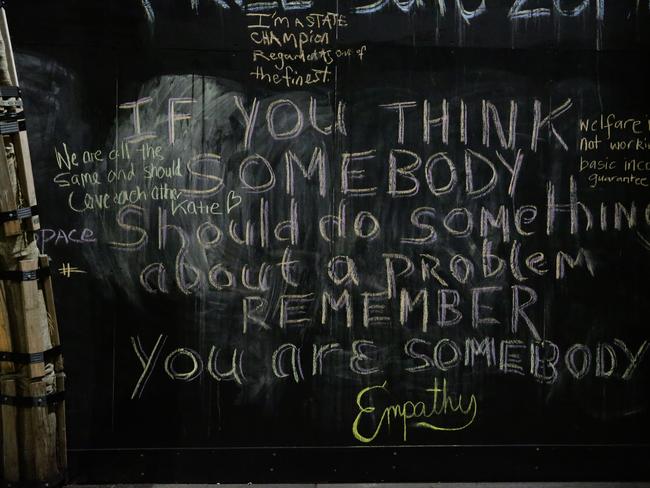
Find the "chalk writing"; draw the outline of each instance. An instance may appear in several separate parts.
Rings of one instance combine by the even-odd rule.
[[[427,96],[385,94],[331,101],[306,91],[309,70],[328,70],[338,57],[333,34],[349,25],[347,14],[301,12],[284,15],[262,9],[246,11],[254,64],[266,74],[262,81],[291,91],[251,95],[215,79],[202,79],[200,87],[189,77],[162,77],[144,85],[138,95],[118,102],[115,134],[105,146],[83,148],[61,140],[52,150],[53,186],[66,210],[86,222],[84,230],[43,229],[39,235],[41,246],[85,245],[84,249],[111,257],[124,277],[119,293],[159,301],[188,299],[199,305],[212,339],[179,344],[165,331],[130,334],[130,358],[139,366],[129,390],[133,401],[150,394],[149,381],[188,385],[226,382],[245,392],[262,385],[299,385],[340,375],[352,384],[346,393],[352,440],[365,444],[396,438],[407,444],[413,435],[460,432],[482,421],[483,391],[450,380],[487,374],[547,385],[593,381],[635,381],[649,346],[647,339],[617,334],[555,338],[548,330],[554,299],[549,290],[585,286],[609,275],[612,264],[597,243],[631,240],[639,253],[650,249],[650,203],[645,193],[606,194],[596,191],[604,185],[646,186],[648,120],[633,114],[581,114],[574,92],[551,98],[533,95],[492,98],[486,94],[437,92]],[[513,19],[547,15],[519,1],[511,11]],[[419,387],[393,395],[395,375],[414,381]],[[548,8],[577,16],[588,10],[588,1],[572,9],[553,1]],[[542,156],[551,149],[565,171],[550,168]],[[484,14],[480,8],[464,10],[467,23]],[[68,264],[61,267],[64,277],[82,271]],[[363,51],[345,54],[363,63]],[[280,78],[290,68],[296,77]]]
[[[464,400],[462,394],[455,398],[448,390],[447,380],[443,380],[439,387],[438,378],[434,378],[433,387],[425,390],[429,397],[426,401],[416,401],[408,400],[400,404],[395,404],[384,407],[374,428],[368,429],[368,436],[364,435],[365,430],[362,426],[366,416],[370,416],[378,409],[376,397],[378,393],[390,394],[387,383],[365,388],[358,393],[356,401],[359,412],[352,425],[352,431],[355,438],[364,443],[371,443],[376,439],[384,428],[390,430],[392,420],[400,424],[396,427],[402,431],[402,440],[406,443],[408,428],[412,426],[416,428],[430,429],[436,431],[459,431],[469,427],[476,418],[478,407],[476,397],[472,394],[468,400]],[[455,424],[448,417],[461,416],[461,421]],[[377,416],[372,415],[373,419]]]
[[[252,47],[253,70],[249,74],[256,80],[286,88],[303,87],[332,83],[334,75],[334,65],[337,60],[353,59],[362,61],[366,50],[365,45],[355,48],[338,48],[334,43],[339,31],[348,27],[347,16],[335,12],[311,13],[301,15],[283,16],[276,13],[247,13],[249,36]],[[290,101],[283,102],[290,105]]]
[[[618,184],[648,188],[650,185],[648,171],[650,171],[650,118],[624,117],[611,112],[592,118],[582,118],[579,123],[581,138],[580,136],[579,149],[581,154],[579,171],[586,174],[590,189],[605,185]]]
[[[80,273],[84,274],[87,272],[82,270],[77,267],[73,266],[72,267],[70,263],[63,263],[59,269],[58,270],[60,275],[65,276],[63,277],[70,278],[74,274]]]

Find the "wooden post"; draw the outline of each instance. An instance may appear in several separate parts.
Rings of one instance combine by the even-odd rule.
[[[22,130],[9,136],[16,156],[16,165],[14,178],[10,173],[6,161],[6,154],[0,154],[0,165],[5,169],[0,169],[0,211],[9,211],[17,209],[15,193],[10,182],[17,177],[25,207],[35,207],[37,203],[32,170],[31,159],[26,131]],[[3,41],[1,45],[4,56],[0,56],[5,59],[3,74],[0,78],[0,84],[18,87],[18,80],[5,12],[3,8],[0,8],[0,36]],[[21,233],[19,220],[4,223],[5,235],[17,235]],[[37,215],[25,220],[27,229],[33,231],[38,230],[41,226]],[[22,107],[17,106],[10,109],[4,109],[16,114],[23,113]],[[1,152],[4,151],[4,144]]]
[[[2,432],[2,478],[8,482],[18,482],[20,479],[19,462],[18,452],[19,454],[17,431],[17,414],[15,406],[3,404],[0,409]],[[16,397],[16,390],[15,379],[2,379],[0,382],[0,395],[7,397]]]
[[[49,274],[43,279],[42,286],[48,317],[51,343],[53,347],[61,346],[51,277]],[[60,402],[56,408],[56,423],[57,427],[56,438],[56,449],[58,465],[61,472],[65,472],[67,465],[67,450],[66,427],[65,410],[64,403]],[[56,392],[65,392],[65,378],[63,356],[58,354],[54,364],[56,376]],[[50,261],[48,256],[39,256],[39,262],[41,269],[50,268]]]
[[[10,84],[14,86],[18,86],[17,72],[8,27],[8,23],[6,17],[6,13],[3,8],[0,8],[0,35],[2,39],[3,52],[5,60],[5,67],[0,75],[0,83],[5,84]]]
[[[9,212],[17,208],[17,202],[15,196],[15,192],[13,188],[8,159],[4,143],[0,145],[0,212]],[[20,221],[15,221],[4,222],[3,225],[4,234],[8,236],[15,236],[21,233]]]
[[[47,274],[42,281],[42,288],[44,295],[50,334],[50,341],[52,346],[61,346],[59,331],[53,292],[51,275]],[[55,361],[55,371],[57,374],[63,372],[64,367],[63,360],[63,355],[58,355]],[[40,269],[49,269],[50,265],[50,260],[48,256],[43,255],[39,257]]]
[[[44,298],[39,289],[37,280],[27,280],[20,282],[9,283],[7,287],[13,295],[12,305],[13,309],[10,313],[10,318],[13,314],[15,327],[13,332],[15,345],[20,352],[31,353],[36,353],[48,350],[52,348]],[[33,362],[25,366],[24,376],[30,379],[45,377],[45,362]],[[38,259],[25,259],[19,261],[16,269],[21,273],[36,272],[39,268]]]
[[[15,405],[2,404],[0,408],[0,421],[2,453],[2,458],[0,466],[1,477],[8,482],[19,482],[20,476],[18,455],[17,426],[17,418]],[[9,320],[7,313],[4,286],[0,286],[0,350],[9,352],[13,351]],[[13,363],[9,361],[0,361],[0,395],[4,397],[15,397],[16,393],[15,368]]]
[[[56,421],[54,412],[50,413],[47,404],[40,406],[31,406],[18,409],[19,438],[21,481],[44,481],[54,479],[59,472],[56,453]],[[18,397],[45,397],[47,393],[47,388],[44,381],[26,381],[19,382]]]
[[[60,354],[51,359],[44,354],[60,344],[60,339],[50,276],[42,270],[49,267],[49,258],[39,255],[34,232],[40,225],[36,211],[36,197],[27,134],[23,123],[24,113],[19,97],[17,77],[4,9],[0,8],[0,89],[4,89],[0,114],[4,116],[3,133],[0,137],[0,211],[3,221],[0,229],[0,340],[0,386],[1,467],[0,482],[13,483],[49,483],[63,479],[67,464],[64,404],[60,396],[65,387],[64,365]]]
[[[56,437],[56,448],[58,467],[60,473],[65,473],[67,469],[67,446],[66,427],[65,406],[64,402],[58,402],[56,409],[56,424],[57,428]],[[62,371],[56,374],[56,392],[65,392],[65,375]]]
[[[27,135],[25,131],[21,131],[11,137],[13,143],[17,161],[16,167],[22,195],[25,207],[36,207],[37,203],[36,198],[36,194],[33,177],[30,152],[27,139]],[[40,221],[37,214],[25,220],[25,223],[28,230],[33,231],[40,229]]]

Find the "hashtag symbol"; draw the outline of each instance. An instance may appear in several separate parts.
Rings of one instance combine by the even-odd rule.
[[[58,270],[60,274],[67,278],[71,277],[72,273],[85,273],[87,272],[79,269],[79,268],[71,266],[70,263],[63,263],[61,267]]]

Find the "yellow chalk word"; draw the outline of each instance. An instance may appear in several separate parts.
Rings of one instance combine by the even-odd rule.
[[[391,397],[387,382],[362,389],[356,397],[356,403],[359,411],[352,425],[352,434],[359,442],[370,443],[374,441],[384,428],[391,429],[391,422],[396,421],[401,432],[403,441],[407,441],[408,427],[423,428],[438,431],[459,431],[468,428],[476,419],[478,408],[477,398],[472,393],[468,401],[462,394],[456,397],[448,391],[446,378],[440,387],[436,377],[433,388],[429,388],[425,391],[433,397],[428,402],[407,400],[406,402],[389,404],[382,409],[376,405],[382,405],[382,400]]]

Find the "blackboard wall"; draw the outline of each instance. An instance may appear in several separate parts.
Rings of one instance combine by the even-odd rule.
[[[24,95],[43,226],[38,240],[57,268],[55,291],[66,354],[71,479],[90,482],[158,482],[514,480],[640,480],[648,478],[648,338],[650,249],[650,125],[646,75],[649,9],[647,2],[592,0],[579,1],[241,2],[197,0],[49,1],[8,2],[7,10]]]

